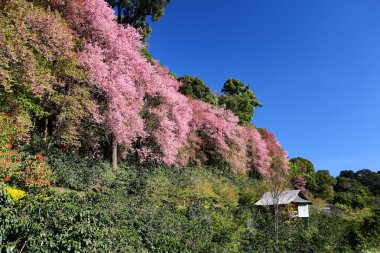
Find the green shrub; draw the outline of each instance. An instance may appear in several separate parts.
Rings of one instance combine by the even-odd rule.
[[[0,214],[0,238],[1,252],[85,252],[142,252],[143,248],[139,238],[130,221],[125,216],[127,206],[120,204],[121,199],[113,194],[88,194],[82,197],[76,194],[54,195],[28,195],[22,200],[14,202],[2,194],[0,197],[0,207],[2,211]]]
[[[66,154],[56,151],[47,155],[47,162],[53,170],[55,172],[56,178],[53,184],[59,186],[79,190],[85,190],[89,188],[96,188],[104,186],[106,187],[110,186],[114,183],[116,176],[109,164],[105,162],[88,160],[72,154]]]
[[[380,252],[380,210],[377,210],[371,215],[364,218],[362,222],[361,222],[355,226],[353,234],[354,236],[356,249],[360,252]]]

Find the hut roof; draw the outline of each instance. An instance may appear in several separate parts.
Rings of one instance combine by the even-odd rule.
[[[278,204],[280,205],[284,205],[294,202],[292,203],[297,203],[312,204],[312,202],[306,198],[306,196],[299,190],[284,190],[284,191],[277,193],[279,194],[275,194],[272,192],[266,192],[259,201],[254,204],[257,205],[264,205],[262,206],[274,205],[276,201],[274,200],[278,199]]]

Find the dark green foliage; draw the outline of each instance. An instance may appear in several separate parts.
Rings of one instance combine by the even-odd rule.
[[[273,227],[274,219],[272,214],[264,210],[256,210],[253,214],[253,221],[251,227],[244,236],[245,242],[241,249],[241,252],[289,252],[318,252],[322,253],[329,252],[353,252],[348,240],[350,232],[350,223],[336,216],[327,216],[313,211],[309,219],[289,220],[285,219],[281,222],[279,238],[279,245],[276,246],[273,234]]]
[[[354,171],[350,170],[344,170],[340,172],[339,177],[342,177],[354,179],[356,178],[356,173]]]
[[[51,152],[47,157],[47,162],[52,169],[56,176],[54,183],[57,186],[78,190],[86,190],[90,188],[97,188],[110,186],[115,181],[116,177],[109,164],[110,163],[84,159],[75,155],[67,153],[62,153],[58,152]]]
[[[289,239],[291,248],[290,246],[285,252],[318,252],[322,253],[326,252],[353,252],[349,241],[350,229],[351,223],[338,216],[329,216],[313,212],[312,212],[309,220],[303,219],[300,222],[294,235]]]
[[[151,54],[147,48],[142,48],[140,51],[141,55],[145,57],[148,61],[148,62],[152,63],[154,60],[153,56]]]
[[[364,186],[355,180],[350,178],[338,177],[337,182],[334,188],[336,192],[334,198],[334,203],[337,203],[345,205],[355,209],[358,208],[365,208],[368,203],[370,196],[370,192],[367,187]]]
[[[58,196],[49,194],[48,196],[32,195],[21,201],[14,203],[0,196],[0,206],[3,210],[0,214],[0,235],[2,252],[47,252],[51,253],[56,252],[141,252],[142,245],[140,240],[130,221],[125,216],[127,206],[123,204],[123,200],[116,195],[112,194],[90,194],[80,197],[76,194],[67,194]]]
[[[218,96],[210,91],[210,87],[203,83],[203,82],[200,78],[188,76],[183,76],[178,78],[178,81],[182,83],[182,84],[179,89],[179,92],[189,97],[196,99],[201,100],[207,103],[217,106],[218,104]]]
[[[359,251],[364,252],[377,252],[380,248],[380,210],[377,210],[370,216],[364,218],[363,221],[356,225],[354,229],[352,239],[353,237],[353,243]]]
[[[367,169],[363,169],[356,172],[350,170],[346,170],[342,171],[337,179],[337,185],[335,186],[336,196],[334,199],[334,203],[339,203],[355,209],[360,208],[368,207],[380,208],[380,177],[379,173],[373,172]]]
[[[230,78],[225,82],[222,90],[223,94],[219,98],[219,104],[227,109],[231,110],[235,115],[239,117],[240,124],[245,125],[249,124],[252,120],[254,113],[254,108],[263,106],[257,99],[255,95],[251,89],[250,90],[250,85],[245,86],[242,82],[236,79]]]
[[[254,112],[254,108],[252,105],[248,96],[244,94],[240,95],[234,94],[232,95],[221,95],[219,99],[219,103],[227,109],[231,110],[235,115],[239,117],[239,121],[241,125],[246,125],[252,121],[253,116]]]
[[[351,192],[336,192],[333,200],[334,204],[339,204],[341,207],[348,208],[346,207],[355,209],[359,208],[360,209],[366,207],[368,200],[368,196],[366,195],[362,195]]]
[[[337,183],[336,182],[335,178],[330,175],[328,170],[318,170],[315,175],[316,181],[316,186],[317,186],[314,192],[315,196],[323,199],[329,202],[333,200],[334,194],[333,186]]]
[[[355,180],[368,188],[374,195],[379,195],[380,197],[380,174],[378,171],[377,173],[367,169],[363,169],[356,172],[354,172],[351,170],[346,170],[341,172],[339,176],[339,177],[343,177],[348,178]]]
[[[306,188],[311,191],[313,192],[315,191],[317,187],[316,182],[316,178],[314,166],[309,160],[300,157],[296,157],[289,160],[290,166],[290,173],[291,179],[295,178],[297,176],[301,176],[308,181],[307,182]]]
[[[106,0],[117,12],[117,20],[119,24],[132,25],[133,27],[141,29],[142,35],[146,38],[148,37],[151,31],[151,27],[146,20],[149,15],[152,21],[157,21],[163,16],[165,12],[165,8],[172,0]]]
[[[363,188],[363,185],[362,185],[354,179],[342,177],[338,177],[337,180],[337,182],[334,188],[336,192],[355,192],[360,191],[361,188]],[[365,190],[368,192],[368,189]]]

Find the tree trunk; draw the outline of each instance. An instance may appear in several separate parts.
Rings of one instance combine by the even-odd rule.
[[[117,162],[118,157],[117,152],[117,142],[115,137],[112,137],[112,145],[111,143],[112,149],[112,155],[111,159],[112,169],[114,171],[116,171],[118,166]]]
[[[64,119],[63,119],[59,114],[54,122],[53,120],[52,132],[49,140],[47,144],[47,150],[50,150],[55,142],[57,137],[57,133],[61,132],[60,131],[60,128]]]
[[[274,209],[275,213],[275,237],[276,245],[278,248],[279,236],[279,206],[277,202],[275,205],[275,211]]]
[[[283,191],[281,182],[276,180],[273,180],[272,183],[272,193],[274,213],[274,223],[275,243],[275,252],[279,252],[279,240],[280,226],[279,228],[280,222],[280,202],[279,204],[280,196]]]
[[[122,23],[122,12],[121,14],[122,10],[122,0],[119,0],[118,4],[117,2],[117,13],[118,11],[117,16],[117,23],[120,24]]]
[[[46,146],[47,146],[47,142],[48,128],[48,118],[46,118],[48,117],[44,118],[43,125],[44,123],[43,128],[43,140]]]

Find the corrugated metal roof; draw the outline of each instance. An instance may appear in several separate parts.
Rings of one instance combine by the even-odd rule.
[[[276,201],[275,201],[277,198],[279,206],[280,205],[284,205],[288,204],[292,202],[295,203],[303,203],[312,204],[312,202],[306,198],[304,194],[299,190],[285,190],[276,194],[273,192],[266,192],[259,201],[254,204],[257,205],[262,205],[266,206],[270,205],[274,205]]]

